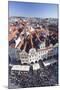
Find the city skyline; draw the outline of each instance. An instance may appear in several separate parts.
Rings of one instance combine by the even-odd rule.
[[[9,17],[14,16],[21,17],[19,16],[26,17],[32,17],[45,18],[58,18],[58,4],[53,4],[41,3],[37,3],[23,2],[9,1],[8,4],[9,13]]]

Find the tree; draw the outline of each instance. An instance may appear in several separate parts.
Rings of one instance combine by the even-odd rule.
[[[39,63],[40,67],[43,68],[44,68],[44,65],[42,60],[40,58]]]
[[[29,72],[32,74],[33,74],[33,66],[31,64]]]

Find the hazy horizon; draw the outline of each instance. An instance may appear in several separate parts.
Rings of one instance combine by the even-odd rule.
[[[13,17],[11,16],[16,17],[30,17],[43,18],[58,18],[58,4],[52,4],[42,3],[38,3],[24,2],[20,2],[16,1],[18,2],[14,1],[8,1],[8,7],[9,13],[9,17]]]

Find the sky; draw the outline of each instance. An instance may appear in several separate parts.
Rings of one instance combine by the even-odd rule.
[[[23,2],[9,1],[8,3],[8,7],[9,17],[12,16],[18,16],[29,17],[33,17],[46,18],[58,18],[58,5],[56,4],[48,4],[44,3],[46,4],[42,3],[33,3]]]

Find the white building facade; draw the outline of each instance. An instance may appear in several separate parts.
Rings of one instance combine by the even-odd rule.
[[[33,61],[33,63],[38,62],[41,58],[41,60],[46,59],[50,56],[48,55],[52,55],[53,57],[53,53],[55,56],[58,52],[58,50],[55,46],[55,48],[51,45],[48,47],[45,46],[45,42],[42,42],[40,45],[40,49],[37,50],[37,52],[35,48],[31,48],[29,51],[29,53],[28,53],[24,50],[20,51],[19,54],[20,55],[16,55],[19,56],[19,60],[20,59],[22,64],[27,63],[27,64],[31,64]],[[49,54],[49,52],[50,52],[50,53]],[[18,53],[17,53],[17,54],[18,54]]]
[[[29,64],[33,62],[34,64],[37,60],[37,63],[40,59],[43,60],[43,59],[48,57],[48,51],[49,51],[45,46],[45,42],[42,42],[40,45],[40,49],[36,51],[36,49],[35,48],[31,48],[29,51],[29,53],[25,52],[23,49],[22,53],[21,51],[19,55],[20,55],[20,59],[22,64],[24,63],[28,63]]]
[[[35,48],[31,48],[33,49],[30,49],[29,54],[29,63],[33,62],[34,64],[36,60],[37,62],[38,60],[38,56],[36,51]]]
[[[23,50],[20,54],[20,59],[22,64],[27,63],[29,63],[28,53]]]

